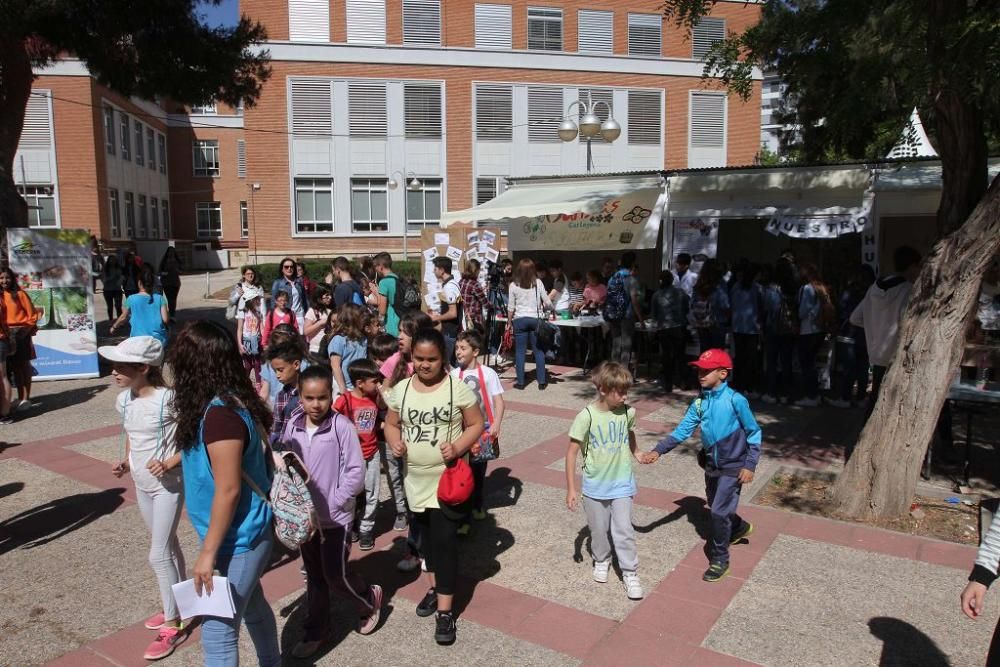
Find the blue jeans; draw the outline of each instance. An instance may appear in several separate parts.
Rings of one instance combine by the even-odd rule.
[[[525,384],[524,366],[527,347],[530,345],[533,351],[536,367],[536,379],[539,385],[546,384],[546,374],[544,354],[538,345],[536,333],[538,327],[539,319],[532,317],[521,317],[513,320],[513,328],[515,343],[515,362],[517,383],[521,385]]]
[[[274,614],[263,594],[260,579],[269,561],[272,545],[271,535],[267,532],[251,550],[240,554],[218,556],[216,566],[222,576],[228,577],[236,610],[235,618],[204,617],[202,625],[202,646],[205,667],[235,667],[239,665],[238,639],[241,620],[245,622],[257,654],[257,663],[262,667],[275,667],[281,664],[281,659]]]

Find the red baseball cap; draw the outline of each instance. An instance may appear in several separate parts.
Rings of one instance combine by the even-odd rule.
[[[697,360],[689,363],[689,365],[705,370],[712,370],[721,368],[730,369],[734,366],[731,358],[727,352],[721,349],[710,349],[703,352]]]

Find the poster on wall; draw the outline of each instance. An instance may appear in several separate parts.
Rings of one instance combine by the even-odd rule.
[[[37,372],[35,380],[50,380],[98,377],[97,339],[95,325],[89,246],[90,233],[86,230],[48,229],[7,229],[10,268],[18,277],[18,286],[26,292],[40,314],[37,324],[38,331],[33,340],[36,356],[32,363]]]
[[[680,254],[686,253],[692,257],[691,270],[698,274],[705,259],[716,257],[718,240],[719,219],[714,217],[672,218],[673,239],[671,263]]]

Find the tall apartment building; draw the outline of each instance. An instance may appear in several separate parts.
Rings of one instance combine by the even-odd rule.
[[[249,251],[258,257],[402,250],[404,231],[417,236],[422,228],[436,225],[442,210],[465,208],[495,197],[506,176],[570,174],[585,171],[585,143],[560,141],[556,131],[570,104],[579,99],[600,100],[598,115],[605,118],[608,106],[623,130],[618,141],[593,145],[596,172],[750,164],[760,145],[760,84],[748,103],[724,93],[716,83],[702,80],[703,58],[712,43],[730,31],[740,31],[760,18],[756,3],[722,2],[690,35],[662,17],[660,0],[565,0],[489,2],[421,0],[242,0],[240,10],[268,26],[273,75],[257,105],[245,113],[248,180],[258,185],[249,202]],[[410,192],[404,183],[415,175],[423,188]]]

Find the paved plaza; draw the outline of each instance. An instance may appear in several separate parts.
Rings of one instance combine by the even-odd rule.
[[[358,569],[386,590],[387,610],[382,626],[370,637],[356,635],[348,610],[335,600],[336,636],[312,663],[320,665],[827,665],[982,665],[1000,604],[988,596],[986,614],[976,624],[960,616],[958,598],[976,552],[970,547],[755,506],[751,498],[781,466],[828,467],[860,427],[861,410],[830,412],[753,404],[766,436],[756,481],[744,492],[743,513],[757,528],[748,542],[733,547],[732,574],[715,585],[700,581],[707,562],[703,549],[708,520],[693,443],[636,472],[640,487],[634,515],[645,600],[628,601],[616,575],[604,585],[591,581],[585,516],[565,510],[563,458],[571,419],[592,397],[592,389],[577,369],[554,367],[556,379],[544,393],[531,384],[524,392],[508,391],[500,460],[491,464],[487,490],[490,518],[477,524],[461,548],[458,643],[442,648],[433,642],[433,619],[418,619],[413,608],[426,589],[423,580],[396,572],[401,533],[391,531],[392,511],[385,500],[374,551],[353,553]],[[121,456],[122,442],[113,389],[107,379],[38,383],[34,411],[0,433],[0,665],[68,665],[75,667],[148,664],[140,656],[153,635],[141,622],[159,609],[159,594],[147,561],[148,539],[129,480],[112,477],[109,464]],[[283,650],[288,653],[302,633],[304,586],[297,559],[285,555],[263,577],[265,592],[275,611]],[[637,408],[640,448],[647,449],[675,425],[692,394],[661,395],[650,383],[641,383],[629,400]],[[203,301],[204,278],[185,280],[179,317],[222,316],[224,303]],[[201,665],[197,630],[163,665]],[[185,518],[179,535],[190,565],[197,552],[197,539]],[[254,665],[253,649],[243,633],[242,664]],[[227,276],[214,278],[213,290],[224,287]],[[513,372],[503,375],[509,389]]]

